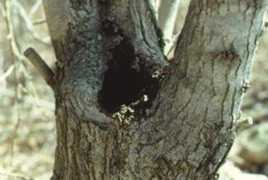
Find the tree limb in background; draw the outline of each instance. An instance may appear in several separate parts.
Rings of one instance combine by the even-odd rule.
[[[161,29],[162,29],[164,37],[166,44],[165,52],[169,47],[169,43],[172,41],[173,37],[174,28],[176,23],[175,23],[178,11],[178,10],[181,0],[164,0],[166,1],[161,1],[161,3],[159,9],[159,24]]]
[[[42,39],[38,33],[37,33],[31,20],[31,14],[29,16],[24,8],[19,1],[15,1],[13,0],[6,4],[8,4],[8,10],[10,28],[15,39],[18,47],[21,52],[25,50],[25,46],[26,48],[28,43],[32,45],[36,43],[43,45],[45,47],[50,46],[50,42],[43,38]],[[32,14],[33,13],[37,10],[34,9],[38,7],[33,7],[31,11]],[[36,6],[39,4],[35,5]]]

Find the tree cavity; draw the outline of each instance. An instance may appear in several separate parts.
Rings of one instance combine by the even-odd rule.
[[[150,72],[146,67],[146,61],[140,56],[135,53],[135,49],[131,41],[113,24],[105,24],[103,31],[107,39],[108,49],[109,53],[107,61],[107,69],[104,75],[104,78],[102,88],[99,94],[99,103],[103,111],[109,114],[112,114],[119,111],[122,106],[129,106],[135,111],[135,115],[145,115],[146,109],[150,108],[159,88],[159,79],[153,78]]]

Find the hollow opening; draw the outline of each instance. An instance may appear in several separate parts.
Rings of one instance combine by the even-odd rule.
[[[123,104],[128,105],[136,101],[144,95],[148,95],[149,101],[138,107],[143,109],[149,107],[152,100],[155,96],[159,86],[158,81],[152,78],[143,66],[140,60],[135,56],[133,47],[127,39],[123,39],[120,44],[115,47],[111,50],[112,57],[109,61],[107,70],[104,77],[103,85],[102,89],[99,94],[99,102],[101,106],[102,110],[108,113],[112,113],[118,111]]]

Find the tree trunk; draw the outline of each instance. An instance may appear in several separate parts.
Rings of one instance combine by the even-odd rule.
[[[231,2],[226,0],[219,1],[211,0],[206,1],[192,0],[184,28],[178,42],[175,54],[175,60],[168,66],[162,52],[162,40],[150,7],[147,0],[143,1],[133,0],[113,0],[109,1],[101,0],[47,0],[46,5],[46,12],[49,26],[58,61],[57,66],[54,89],[56,98],[56,107],[57,143],[53,180],[72,180],[111,180],[115,179],[134,180],[195,180],[209,180],[214,179],[217,170],[232,144],[232,123],[239,115],[239,110],[242,96],[246,88],[253,56],[257,40],[261,32],[263,15],[267,4],[266,0],[235,0]]]

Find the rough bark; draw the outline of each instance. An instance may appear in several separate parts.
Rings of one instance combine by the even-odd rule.
[[[257,39],[261,35],[262,17],[268,1],[262,0],[235,0],[231,2],[226,0],[217,1],[213,0],[202,1],[192,0],[185,26],[179,39],[175,54],[175,60],[167,67],[161,48],[161,39],[149,6],[148,1],[128,0],[113,0],[109,1],[101,0],[47,0],[46,4],[47,18],[58,61],[55,79],[56,112],[57,136],[57,144],[53,179],[58,180],[72,179],[77,180],[111,180],[115,179],[134,180],[155,180],[159,179],[172,180],[210,180],[215,178],[216,172],[232,144],[232,123],[239,114],[241,98],[246,87]]]

